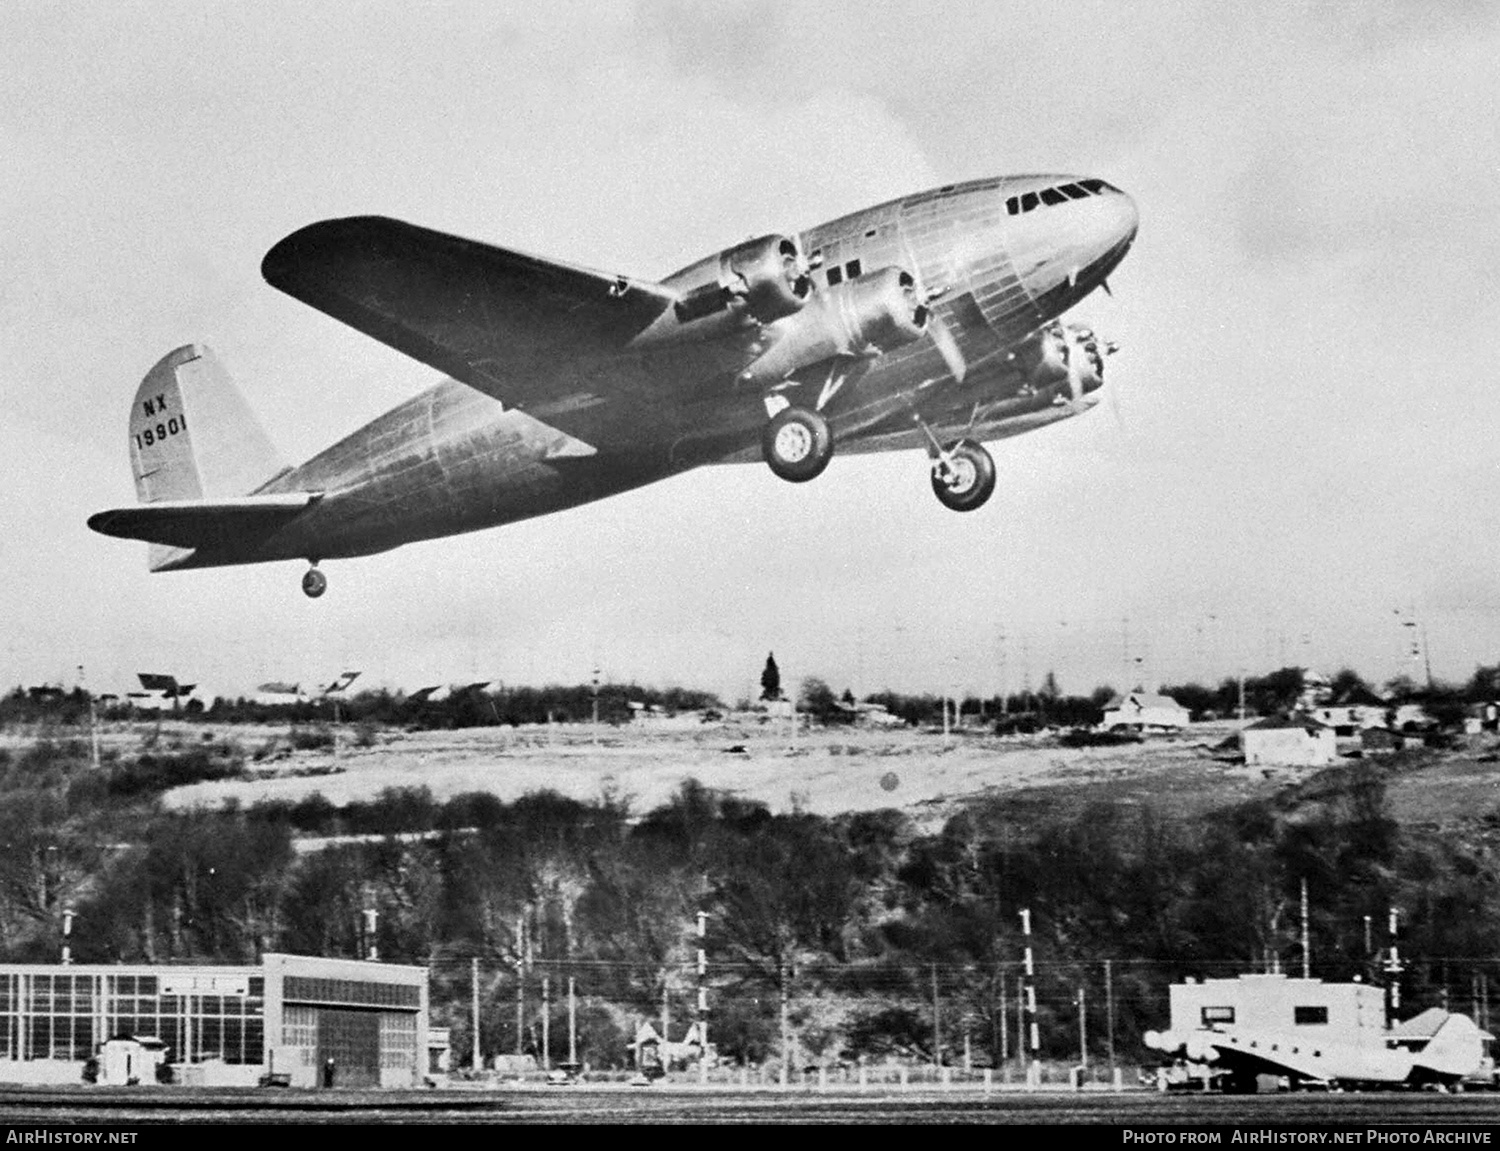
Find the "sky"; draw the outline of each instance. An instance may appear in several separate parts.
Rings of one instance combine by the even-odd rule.
[[[326,681],[345,669],[393,689],[489,678],[510,684],[617,679],[752,695],[768,651],[791,682],[815,674],[840,690],[1015,691],[1053,671],[1065,691],[1263,672],[1286,664],[1461,680],[1500,657],[1500,386],[1492,345],[1500,329],[1500,5],[1406,0],[1275,0],[1244,6],[1110,0],[906,3],[25,3],[0,6],[0,395],[10,419],[0,465],[1,685],[64,682],[123,692],[142,670],[240,695],[264,680]],[[163,353],[190,340],[213,346],[284,457],[297,463],[435,381],[432,371],[265,285],[259,259],[282,236],[319,218],[375,213],[595,267],[654,278],[750,235],[797,230],[903,194],[969,178],[1035,171],[1101,176],[1132,194],[1142,216],[1138,241],[1110,284],[1071,313],[1121,345],[1106,371],[1105,402],[1080,418],[994,445],[1000,483],[984,509],[958,516],[936,503],[919,452],[837,459],[815,483],[787,485],[758,465],[711,468],[547,518],[325,565],[330,592],[306,601],[293,563],[148,575],[144,546],[90,533],[91,512],[134,503],[125,425],[137,382]]]

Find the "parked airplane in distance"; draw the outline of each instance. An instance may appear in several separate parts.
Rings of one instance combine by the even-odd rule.
[[[588,270],[374,216],[313,223],[275,244],[261,265],[269,284],[450,376],[297,467],[286,467],[214,354],[201,344],[176,348],[151,368],[136,394],[127,431],[139,505],[99,512],[87,522],[105,535],[149,541],[151,571],[305,558],[304,592],[316,598],[327,587],[320,560],[372,554],[414,541],[486,528],[594,501],[704,465],[762,459],[783,479],[802,483],[820,475],[834,454],[925,448],[934,494],[960,512],[979,508],[995,489],[995,464],[983,443],[1033,430],[1092,407],[1110,346],[1062,314],[1102,285],[1136,238],[1137,210],[1130,197],[1100,178],[1034,175],[977,180],[907,196],[796,234],[762,236],[713,254],[658,282]]]

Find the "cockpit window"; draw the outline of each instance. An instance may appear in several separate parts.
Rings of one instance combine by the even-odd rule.
[[[1091,178],[1034,192],[1029,192],[1007,198],[1006,209],[1010,216],[1029,212],[1043,205],[1056,205],[1101,194],[1105,191],[1118,192],[1116,188],[1102,180]]]

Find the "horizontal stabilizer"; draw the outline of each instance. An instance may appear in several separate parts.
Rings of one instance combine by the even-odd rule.
[[[185,549],[217,548],[241,543],[271,533],[322,498],[322,493],[301,492],[248,496],[211,500],[170,500],[100,512],[90,517],[87,526],[103,534]]]

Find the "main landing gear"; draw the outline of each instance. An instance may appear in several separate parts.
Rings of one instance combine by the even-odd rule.
[[[996,469],[991,455],[982,445],[970,440],[960,440],[946,450],[938,452],[932,463],[932,488],[939,501],[949,509],[961,512],[975,510],[984,504],[992,494],[996,485]]]
[[[826,419],[818,412],[793,406],[784,408],[768,422],[762,436],[763,455],[768,465],[777,476],[790,482],[806,482],[815,478],[825,470],[833,454],[833,437]]]
[[[803,483],[820,476],[832,458],[834,442],[827,420],[817,411],[787,405],[768,420],[762,435],[763,456],[775,475],[790,482]],[[913,417],[929,441],[932,489],[941,503],[949,509],[962,512],[975,510],[985,504],[995,490],[997,476],[993,458],[981,444],[967,438],[943,445],[920,415]]]
[[[312,561],[313,565],[303,576],[301,585],[304,594],[310,598],[319,598],[327,589],[327,578],[316,566],[316,561]]]

